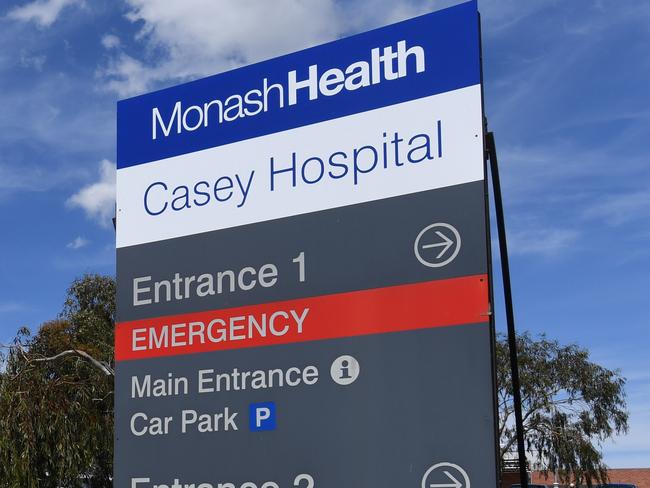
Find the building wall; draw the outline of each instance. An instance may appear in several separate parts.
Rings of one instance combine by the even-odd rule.
[[[624,482],[625,479],[631,479],[632,483],[636,484],[638,488],[650,488],[650,468],[646,468],[644,469],[613,469],[608,471],[610,480],[612,482]]]
[[[608,469],[609,481],[612,483],[630,483],[635,485],[639,488],[650,488],[650,468],[637,468],[633,469]],[[502,478],[502,488],[509,488],[513,484],[519,483],[518,473],[503,473]],[[532,483],[546,484],[549,488],[553,487],[553,476],[551,473],[546,479],[541,473],[535,472],[532,476]]]

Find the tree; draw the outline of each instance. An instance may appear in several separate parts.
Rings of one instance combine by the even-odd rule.
[[[13,343],[8,346],[2,358],[4,367],[0,380],[0,487],[41,488],[78,487],[83,482],[98,488],[111,487],[113,446],[113,342],[115,311],[115,284],[112,278],[95,275],[88,275],[73,282],[68,291],[63,310],[58,319],[43,324],[37,334],[32,337],[27,329],[21,329]]]
[[[553,340],[549,340],[543,335],[537,340],[526,333],[517,337],[524,429],[527,453],[538,469],[546,472],[558,470],[562,482],[586,483],[589,487],[594,482],[606,482],[606,467],[603,462],[601,448],[602,442],[613,435],[627,432],[628,422],[624,389],[625,380],[618,371],[611,371],[590,361],[588,351],[575,345],[564,346]],[[500,336],[496,348],[499,413],[499,428],[501,460],[516,447],[516,435],[513,418],[512,385],[507,341]]]

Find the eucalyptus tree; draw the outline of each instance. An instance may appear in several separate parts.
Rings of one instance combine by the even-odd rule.
[[[525,440],[529,459],[538,468],[544,471],[558,472],[562,482],[586,483],[589,487],[594,482],[606,482],[607,473],[602,454],[602,443],[614,435],[626,433],[628,428],[628,415],[625,397],[625,380],[618,371],[610,370],[591,361],[587,350],[576,345],[561,345],[558,341],[547,339],[545,335],[535,338],[528,334],[522,334],[517,339]],[[501,337],[497,342],[496,354],[499,413],[499,431],[502,462],[517,445],[513,417],[512,385],[507,341]]]
[[[71,283],[60,318],[43,324],[33,337],[26,328],[20,330],[13,343],[5,345],[2,358],[4,366],[0,381],[0,487],[39,488],[77,487],[82,485],[102,488],[112,486],[113,418],[113,342],[115,307],[115,283],[111,278],[94,275],[89,275]]]

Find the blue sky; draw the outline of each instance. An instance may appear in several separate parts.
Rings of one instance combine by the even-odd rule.
[[[486,108],[490,126],[496,135],[504,187],[518,327],[589,348],[595,361],[620,370],[628,379],[628,398],[631,415],[630,434],[605,445],[606,461],[612,467],[650,467],[650,345],[647,272],[650,268],[650,164],[647,147],[650,137],[650,2],[630,0],[479,0],[483,21]],[[229,0],[39,0],[34,2],[6,0],[0,6],[0,324],[0,342],[10,339],[20,325],[35,327],[59,313],[70,280],[87,272],[114,273],[114,234],[110,221],[114,202],[115,102],[119,99],[299,49],[452,4],[454,0],[322,0],[313,3],[296,0],[255,1]],[[498,310],[498,328],[505,330],[502,308]]]

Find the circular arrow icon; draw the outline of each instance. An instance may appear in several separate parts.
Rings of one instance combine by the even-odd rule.
[[[466,471],[456,464],[445,462],[441,462],[429,468],[423,476],[421,488],[471,488],[469,477]]]
[[[414,245],[414,250],[416,257],[421,264],[428,267],[441,267],[446,265],[456,258],[461,248],[461,238],[457,229],[451,225],[446,223],[434,223],[421,230],[416,239]]]

